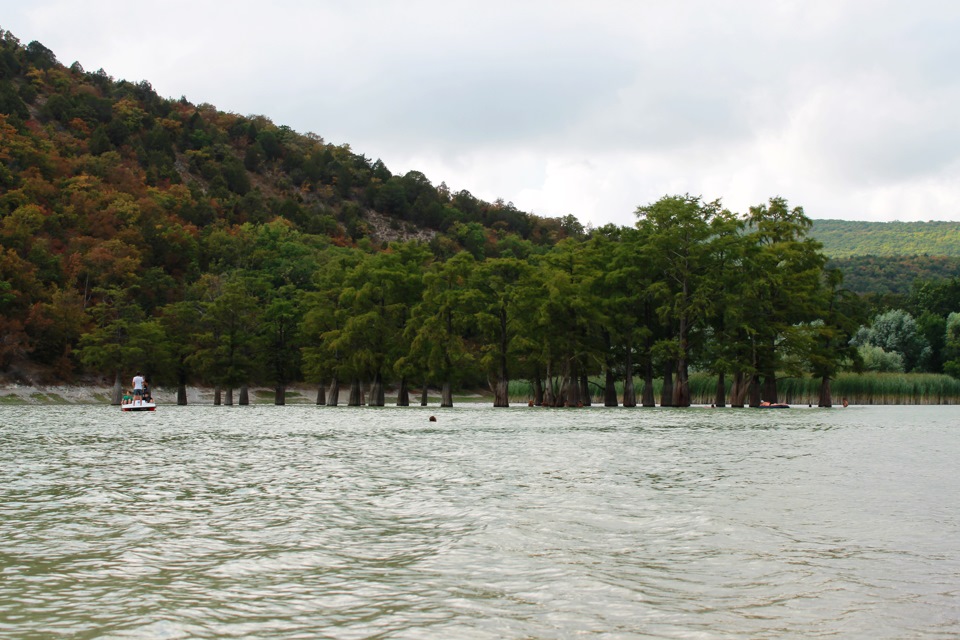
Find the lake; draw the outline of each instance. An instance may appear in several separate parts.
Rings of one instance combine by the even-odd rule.
[[[412,408],[160,406],[156,413],[122,413],[114,406],[0,406],[0,637],[7,638],[753,638],[957,638],[960,625],[960,407],[931,406],[812,409],[558,409],[476,406]]]

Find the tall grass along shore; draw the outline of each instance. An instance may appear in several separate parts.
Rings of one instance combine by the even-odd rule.
[[[883,405],[960,404],[960,380],[941,374],[915,373],[910,374],[896,373],[841,373],[831,383],[834,404],[839,405],[845,397],[850,404]],[[805,378],[785,378],[778,380],[779,401],[795,405],[816,405],[819,399],[820,379]],[[701,373],[693,373],[690,377],[691,403],[709,405],[715,401],[717,376]],[[533,398],[533,386],[529,381],[517,380],[510,383],[510,397],[512,402],[527,402]],[[591,380],[591,403],[603,403],[599,381]],[[663,380],[656,379],[654,383],[654,395],[659,403]],[[638,395],[643,384],[643,380],[634,379]],[[618,397],[622,398],[622,381],[617,386]],[[728,377],[726,394],[729,399],[730,382]]]

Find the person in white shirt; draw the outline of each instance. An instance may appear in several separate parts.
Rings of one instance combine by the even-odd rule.
[[[132,382],[134,390],[134,397],[137,399],[141,399],[143,394],[143,390],[144,380],[143,376],[138,372],[133,378]]]

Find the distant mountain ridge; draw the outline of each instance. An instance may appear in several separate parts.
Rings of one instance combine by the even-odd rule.
[[[960,257],[960,222],[951,221],[883,222],[825,219],[815,220],[809,235],[822,243],[824,253],[831,258],[847,258],[857,256],[939,256]]]

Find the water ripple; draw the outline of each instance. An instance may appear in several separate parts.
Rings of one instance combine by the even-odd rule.
[[[101,407],[4,407],[0,438],[0,638],[508,638],[955,637],[960,633],[960,502],[954,469],[960,438],[954,426],[960,410],[944,407],[775,412],[693,409],[563,411],[466,407],[442,411],[436,424],[418,409],[297,407],[165,407],[153,415],[123,414]]]

